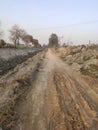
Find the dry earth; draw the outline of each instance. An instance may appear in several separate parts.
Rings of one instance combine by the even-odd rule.
[[[46,51],[40,52],[35,56],[29,59],[25,62],[18,66],[13,70],[6,75],[1,77],[0,98],[0,121],[2,130],[98,130],[98,87],[97,83],[92,77],[92,81],[89,77],[84,78],[81,74],[76,71],[70,66],[61,60],[57,55],[53,49],[49,49]]]

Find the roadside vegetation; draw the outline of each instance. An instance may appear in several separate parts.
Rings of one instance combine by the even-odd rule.
[[[84,45],[78,46],[69,46],[63,47],[62,51],[60,56],[63,61],[67,64],[71,66],[75,69],[79,71],[81,71],[79,72],[83,75],[89,75],[87,76],[98,78],[98,45],[95,45],[94,44],[85,46]]]

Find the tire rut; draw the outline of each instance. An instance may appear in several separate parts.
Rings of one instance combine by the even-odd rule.
[[[34,61],[34,58],[32,64],[32,60],[29,61],[25,64],[20,66],[18,69],[20,73],[15,75],[17,76],[16,77],[8,76],[6,77],[7,79],[7,83],[12,85],[12,87],[14,86],[16,82],[21,85],[22,88],[28,88],[23,91],[23,89],[18,91],[22,95],[18,98],[18,102],[15,106],[14,104],[14,110],[12,111],[16,112],[17,118],[14,122],[13,128],[12,126],[9,130],[97,130],[98,128],[98,96],[94,88],[86,82],[85,82],[81,76],[77,74],[70,70],[70,68],[59,59],[52,50],[49,49],[48,51],[44,53],[40,53],[38,57],[37,55]],[[13,122],[10,119],[9,123]],[[8,79],[11,79],[9,83]],[[33,66],[34,62],[36,64]],[[22,78],[20,76],[21,74]]]
[[[98,123],[98,119],[96,118],[97,112],[96,107],[98,110],[97,104],[97,100],[94,101],[96,101],[95,108],[94,106],[92,111],[92,108],[88,105],[92,103],[93,105],[93,102],[89,95],[85,92],[85,94],[81,91],[84,87],[83,85],[79,84],[76,80],[65,73],[64,74],[64,69],[63,72],[55,72],[54,79],[54,81],[56,85],[56,89],[58,94],[59,102],[61,109],[61,111],[63,111],[65,115],[65,119],[66,129],[79,130],[91,130],[95,129],[97,130],[98,126],[97,125],[92,128],[94,121],[96,122],[97,121]],[[88,99],[90,100],[85,100]],[[85,90],[86,92],[86,89]]]

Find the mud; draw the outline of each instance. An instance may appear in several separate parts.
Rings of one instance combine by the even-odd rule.
[[[0,90],[1,94],[0,103],[1,108],[0,109],[0,121],[2,129],[7,130],[97,130],[98,128],[98,92],[96,91],[98,88],[97,82],[92,77],[92,81],[89,77],[84,77],[69,66],[59,58],[56,54],[54,50],[43,51],[39,53],[34,57],[29,59],[15,68],[13,71],[6,75],[1,78],[2,82],[4,83]],[[11,107],[10,104],[14,104]]]
[[[19,64],[20,64],[25,61],[29,58],[35,55],[39,52],[43,50],[44,49],[34,49],[36,50],[32,49],[18,49],[20,50],[16,49],[17,50],[13,49],[0,49],[0,55],[1,53],[0,58],[1,56],[0,61],[0,76],[5,74],[9,72],[8,71],[12,69],[18,65]]]

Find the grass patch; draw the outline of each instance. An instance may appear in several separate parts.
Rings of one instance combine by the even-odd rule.
[[[92,56],[85,56],[84,55],[83,60],[86,61],[90,60]]]
[[[98,59],[98,56],[96,56],[96,59]]]
[[[79,65],[83,64],[83,61],[79,61],[77,62]]]
[[[98,78],[98,66],[94,64],[90,64],[87,68],[81,67],[80,70],[81,74],[86,75],[88,75],[95,78]]]
[[[69,63],[68,64],[68,65],[72,65],[74,63],[71,62]]]
[[[59,57],[64,61],[66,61],[66,57],[64,56]]]

